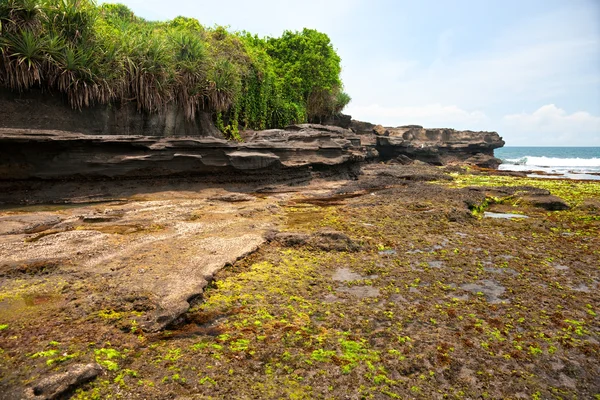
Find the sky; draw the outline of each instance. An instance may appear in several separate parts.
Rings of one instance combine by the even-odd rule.
[[[244,30],[263,36],[280,36],[283,31],[312,28],[328,34],[342,61],[342,78],[344,89],[353,99],[344,112],[359,120],[390,126],[415,124],[430,128],[447,128],[497,131],[509,146],[600,146],[600,0],[251,0],[168,0],[120,0],[140,16],[152,20],[167,20],[180,15],[197,18],[204,26],[224,25],[233,30]]]

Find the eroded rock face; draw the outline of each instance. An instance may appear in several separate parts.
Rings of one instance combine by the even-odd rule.
[[[68,132],[0,128],[0,179],[57,179],[81,177],[89,178],[122,177],[154,177],[180,175],[204,176],[208,180],[223,182],[231,181],[288,180],[294,178],[308,180],[311,166],[336,166],[356,163],[365,159],[359,147],[361,141],[350,131],[343,128],[307,124],[290,126],[284,130],[271,130],[249,133],[250,137],[244,144],[211,137],[156,137],[152,136],[90,135]]]
[[[458,131],[453,129],[426,129],[418,125],[411,125],[392,128],[360,121],[352,120],[349,128],[361,138],[362,144],[370,148],[376,149],[380,158],[385,161],[395,159],[403,164],[409,164],[415,160],[435,165],[444,165],[456,163],[474,165],[485,168],[497,168],[501,161],[493,156],[493,150],[504,145],[502,138],[495,132]]]
[[[479,166],[495,168],[501,162],[493,157],[493,150],[504,145],[502,138],[495,132],[458,131],[453,129],[428,129],[418,126],[409,126],[394,128],[385,128],[378,126],[373,129],[376,136],[376,147],[383,159],[391,159],[402,155],[436,165],[444,165],[453,163],[464,162]]]
[[[88,107],[83,111],[73,109],[65,104],[63,96],[58,93],[50,93],[32,89],[19,93],[0,88],[0,128],[45,130],[50,129],[95,135],[134,135],[159,136],[210,136],[224,138],[223,134],[217,129],[209,112],[200,109],[193,122],[187,119],[182,108],[175,105],[170,105],[165,108],[164,112],[158,113],[139,112],[134,102],[127,102],[123,104],[103,105],[96,105]]]

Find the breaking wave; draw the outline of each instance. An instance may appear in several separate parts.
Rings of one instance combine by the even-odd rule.
[[[600,168],[600,158],[566,158],[544,157],[525,156],[520,158],[506,159],[503,161],[508,164],[527,166],[554,167],[566,168],[573,167],[592,167],[593,169]]]

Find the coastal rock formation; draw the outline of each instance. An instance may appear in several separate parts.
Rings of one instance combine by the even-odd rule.
[[[292,125],[282,129],[242,132],[243,143],[210,136],[92,135],[67,131],[0,128],[0,180],[63,179],[150,178],[180,176],[196,176],[207,182],[220,182],[302,183],[310,180],[314,172],[324,176],[355,177],[359,172],[359,164],[363,161],[394,161],[404,164],[423,162],[434,165],[469,164],[487,168],[497,168],[501,161],[493,156],[493,150],[505,143],[495,132],[458,131],[451,129],[425,129],[416,125],[394,128],[388,128],[352,120],[351,129],[315,124]]]
[[[91,178],[124,177],[154,177],[180,175],[202,176],[211,181],[240,181],[309,179],[311,167],[328,166],[351,166],[364,159],[359,147],[361,141],[350,131],[341,128],[307,124],[290,126],[286,129],[278,129],[247,133],[248,139],[243,144],[212,137],[168,137],[105,135],[88,135],[70,132],[17,129],[0,129],[0,179],[59,179],[80,177]]]
[[[494,157],[493,150],[502,147],[505,143],[496,132],[485,132],[463,131],[443,128],[427,129],[419,125],[411,125],[396,127],[386,127],[362,121],[353,120],[347,115],[342,114],[338,116],[329,118],[324,123],[350,129],[358,136],[365,147],[367,159],[395,160],[405,165],[412,163],[416,160],[435,165],[462,164],[474,165],[478,167],[496,169],[502,161]]]
[[[496,168],[502,162],[493,156],[493,150],[504,145],[502,138],[495,132],[458,131],[453,129],[428,129],[415,125],[387,129],[378,125],[372,129],[375,136],[375,145],[382,159],[386,160],[402,156],[436,165],[445,165],[455,163],[465,163],[490,168]]]

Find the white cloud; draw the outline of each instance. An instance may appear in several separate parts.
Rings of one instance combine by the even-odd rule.
[[[551,145],[555,144],[587,146],[600,145],[600,116],[596,116],[584,111],[578,111],[570,114],[553,104],[543,106],[531,113],[525,113],[513,114],[504,116],[503,120],[507,133],[507,137],[514,137],[510,143],[515,145],[524,143],[534,145]]]
[[[390,107],[383,106],[376,104],[365,106],[349,106],[347,111],[352,115],[356,115],[365,116],[366,120],[388,126],[394,126],[414,124],[422,125],[426,127],[450,127],[458,129],[482,129],[482,126],[488,122],[488,118],[482,111],[468,111],[454,105],[430,104],[422,106]]]

